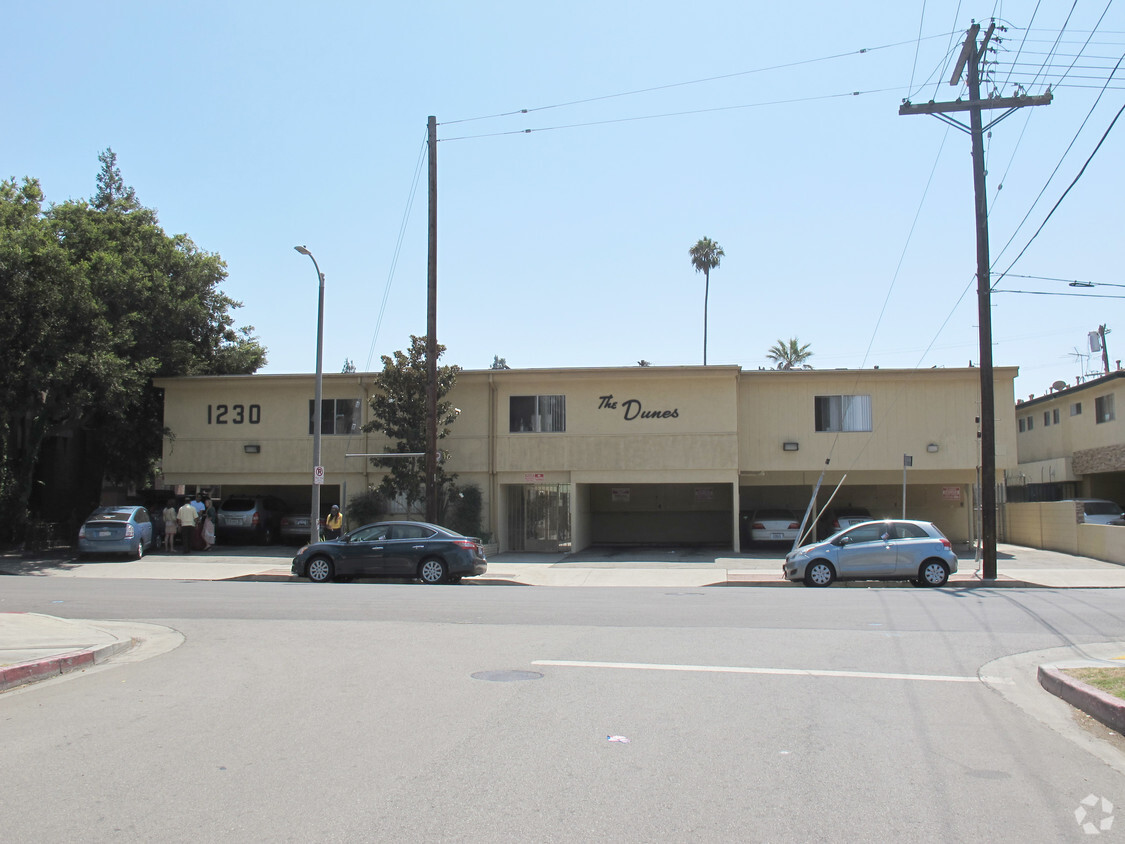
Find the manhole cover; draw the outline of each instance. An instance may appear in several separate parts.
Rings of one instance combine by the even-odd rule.
[[[513,682],[517,681],[541,679],[544,675],[540,672],[519,670],[495,670],[476,672],[471,675],[474,679],[497,682]]]

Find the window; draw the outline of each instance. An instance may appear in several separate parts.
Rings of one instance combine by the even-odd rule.
[[[841,395],[843,396],[816,396],[814,405],[815,413],[815,430],[819,432],[856,432],[872,430],[871,397],[867,395],[853,396]]]
[[[1026,426],[1025,418],[1018,418],[1018,429],[1020,433],[1025,432]]]
[[[1111,393],[1105,396],[1095,398],[1095,419],[1097,424],[1115,420],[1114,399],[1114,394]]]
[[[1027,416],[1027,430],[1029,431],[1033,430],[1034,420],[1034,416]]]
[[[1056,425],[1060,424],[1060,411],[1057,407],[1052,412],[1052,423]]]
[[[1045,428],[1051,424],[1051,415],[1049,410],[1044,411],[1044,418],[1043,423]]]
[[[1073,416],[1081,415],[1082,411],[1082,406],[1081,402],[1077,402],[1072,404],[1070,408],[1070,415]]]
[[[360,401],[353,399],[322,399],[322,416],[321,421],[322,435],[331,435],[352,434],[358,431],[360,412]],[[309,435],[314,434],[315,399],[309,401]]]
[[[546,395],[544,396],[510,396],[510,432],[540,432],[545,433],[566,432],[565,395]]]

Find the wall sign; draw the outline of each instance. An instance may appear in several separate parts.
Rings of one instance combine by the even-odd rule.
[[[638,419],[662,419],[679,418],[678,408],[653,410],[644,408],[642,402],[638,399],[633,398],[619,402],[611,394],[599,396],[598,410],[622,410],[624,421],[632,421]]]
[[[259,424],[261,420],[261,407],[257,404],[244,405],[240,404],[229,405],[225,404],[219,404],[213,405],[207,404],[207,425],[214,424],[220,425],[229,424]]]

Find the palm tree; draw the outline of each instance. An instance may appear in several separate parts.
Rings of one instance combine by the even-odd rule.
[[[788,342],[779,339],[776,344],[767,351],[767,358],[776,363],[777,370],[812,369],[805,361],[814,354],[809,351],[809,344],[800,345],[797,338],[791,338]]]
[[[710,270],[719,266],[724,253],[720,245],[705,236],[689,249],[692,264],[697,272],[703,272],[705,276],[704,340],[703,364],[707,364],[707,305],[709,294],[709,274]]]

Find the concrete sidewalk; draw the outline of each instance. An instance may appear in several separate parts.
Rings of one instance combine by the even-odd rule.
[[[65,619],[34,613],[0,612],[0,692],[24,684],[52,678],[71,671],[82,670],[130,649],[135,643],[133,638],[111,630],[110,626],[91,621]]]
[[[491,557],[485,576],[463,580],[465,585],[494,585],[692,588],[708,586],[804,588],[781,578],[784,551],[776,550],[736,554],[710,549],[604,547],[571,554],[504,553]],[[219,547],[212,551],[187,554],[151,553],[140,560],[121,561],[110,559],[78,560],[71,550],[31,556],[0,555],[0,575],[53,577],[196,580],[291,581],[290,567],[295,548]],[[998,546],[998,578],[992,582],[980,579],[971,551],[961,556],[958,572],[949,579],[952,588],[1125,588],[1125,566],[1082,557],[1012,545]],[[872,588],[872,581],[834,583],[833,588]],[[877,583],[878,588],[909,587],[905,581]]]

